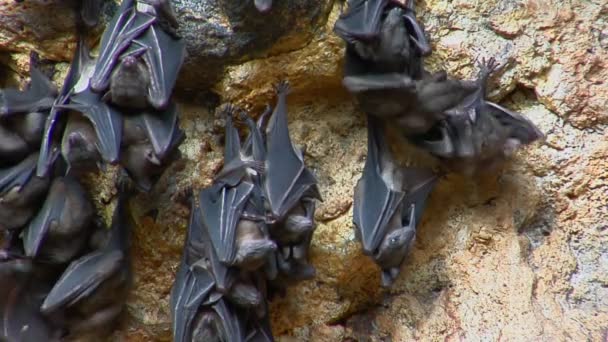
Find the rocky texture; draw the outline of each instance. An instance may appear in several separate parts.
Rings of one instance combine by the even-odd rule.
[[[478,340],[604,340],[608,330],[608,147],[607,115],[608,73],[608,8],[598,3],[574,0],[566,4],[555,1],[488,1],[484,2],[429,0],[417,5],[436,51],[428,66],[447,69],[453,76],[474,77],[476,58],[495,56],[506,65],[494,80],[493,99],[526,115],[547,134],[547,139],[518,153],[502,172],[475,181],[448,174],[431,195],[413,252],[391,291],[380,289],[379,269],[361,253],[351,226],[352,190],[363,168],[366,142],[363,116],[340,86],[342,44],[330,31],[340,11],[341,2],[317,1],[318,17],[304,20],[282,36],[265,37],[252,60],[240,38],[217,45],[234,52],[214,56],[227,59],[225,71],[212,90],[224,101],[233,101],[258,115],[265,104],[273,100],[272,84],[282,78],[290,79],[294,89],[289,99],[290,128],[295,142],[306,146],[307,163],[318,176],[324,201],[315,213],[319,223],[312,247],[312,262],[317,268],[317,278],[290,289],[286,297],[276,299],[271,306],[275,334],[285,341]],[[139,225],[135,233],[135,285],[121,334],[131,341],[170,340],[169,292],[180,256],[188,213],[180,194],[186,187],[204,187],[221,165],[223,125],[209,108],[213,102],[203,97],[183,97],[181,105],[183,126],[189,138],[182,147],[183,159],[169,168],[153,192],[137,197],[135,216]],[[203,14],[179,10],[180,19],[202,22]],[[184,73],[193,75],[204,66],[187,66]],[[98,193],[101,199],[110,197],[113,191],[107,187]],[[203,35],[192,30],[193,39],[203,40]],[[332,8],[327,23],[322,12]],[[402,159],[411,154],[399,149]],[[221,15],[215,22],[226,22]]]

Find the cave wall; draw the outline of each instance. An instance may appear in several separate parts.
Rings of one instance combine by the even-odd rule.
[[[417,236],[415,247],[392,290],[381,289],[379,269],[362,254],[354,236],[352,220],[352,194],[365,162],[366,134],[364,117],[340,84],[343,43],[331,31],[343,5],[341,1],[284,0],[267,19],[254,12],[252,1],[236,1],[230,7],[220,0],[198,1],[173,1],[189,51],[177,92],[183,126],[188,138],[181,147],[182,158],[171,166],[150,194],[140,194],[133,202],[137,226],[134,239],[135,284],[121,330],[115,334],[129,341],[170,340],[169,294],[180,256],[189,209],[177,200],[185,189],[205,187],[221,165],[223,128],[213,109],[220,103],[232,102],[249,110],[251,115],[258,116],[267,103],[274,103],[273,84],[287,78],[294,88],[288,99],[291,136],[306,149],[306,162],[317,175],[324,202],[319,204],[315,216],[318,224],[311,250],[312,263],[317,269],[317,278],[289,289],[287,296],[271,304],[274,334],[282,340],[313,341],[508,340],[603,340],[608,333],[608,82],[608,3],[599,1],[511,0],[471,1],[428,0],[416,2],[418,14],[433,44],[433,55],[427,60],[430,70],[446,69],[451,76],[475,78],[477,58],[493,57],[506,66],[492,80],[492,99],[529,117],[546,135],[546,139],[522,150],[500,171],[471,180],[451,173],[442,179],[432,194]],[[57,83],[76,44],[69,9],[46,1],[26,1],[24,6],[11,0],[0,0],[0,61],[8,72],[2,72],[9,84],[27,80],[29,51],[58,63]],[[116,193],[106,181],[89,182],[99,209]],[[401,159],[419,158],[404,149]],[[39,14],[53,10],[54,19]]]

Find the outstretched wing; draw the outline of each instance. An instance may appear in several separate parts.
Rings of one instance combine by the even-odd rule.
[[[368,114],[368,154],[362,177],[358,182],[355,189],[353,212],[353,220],[360,236],[364,252],[370,254],[374,253],[387,233],[388,222],[404,199],[405,193],[392,190],[382,177],[381,160],[382,153],[386,153],[387,146],[383,136],[382,122]]]

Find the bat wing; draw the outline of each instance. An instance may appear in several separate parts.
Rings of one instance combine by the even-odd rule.
[[[383,12],[389,1],[390,0],[351,0],[349,4],[348,12],[340,16],[334,27],[334,32],[350,44],[357,40],[371,40],[379,34],[380,28],[380,20]]]
[[[122,128],[123,122],[121,114],[116,110],[101,100],[99,95],[89,90],[71,96],[71,104],[59,106],[61,108],[72,109],[80,112],[88,119],[89,119],[95,130],[98,138],[98,149],[103,159],[110,164],[114,164],[118,162],[122,133]]]
[[[247,167],[252,164],[244,161],[241,155],[241,146],[239,134],[233,123],[234,107],[228,106],[225,111],[225,141],[224,156],[225,164],[221,171],[215,176],[215,180],[232,187],[236,186],[242,180],[245,175]]]
[[[238,186],[230,188],[222,186],[213,186],[202,191],[200,195],[200,202],[202,214],[202,220],[214,249],[220,261],[226,265],[230,265],[236,256],[236,227],[248,198],[253,189],[253,184],[246,182],[241,182]]]
[[[267,314],[263,319],[257,320],[253,323],[253,330],[247,338],[246,342],[273,342],[274,340],[270,324],[269,316]]]
[[[154,108],[159,109],[166,107],[173,90],[177,77],[185,56],[185,43],[181,40],[175,40],[157,25],[151,25],[141,38],[135,41],[139,44],[147,48],[143,56],[145,62],[150,72],[150,85],[148,95],[149,102]]]
[[[19,164],[5,169],[0,169],[0,195],[12,189],[16,186],[23,187],[31,178],[34,173],[36,165],[36,161],[38,158],[38,154],[34,153],[29,155],[26,159],[22,160]]]
[[[112,275],[116,273],[123,264],[124,258],[123,252],[118,250],[111,251],[102,251],[94,252],[84,256],[79,259],[72,262],[64,272],[44,301],[41,307],[41,311],[47,314],[55,311],[60,308],[72,305],[87,297],[92,293],[107,279]]]
[[[149,28],[156,19],[152,16],[145,13],[140,13],[135,10],[136,0],[124,0],[121,5],[116,16],[112,20],[104,32],[101,42],[101,49],[98,60],[91,78],[90,83],[91,88],[96,92],[102,92],[109,87],[111,74],[121,54],[129,47],[133,40],[142,34],[145,30]]]
[[[421,55],[425,56],[431,53],[431,48],[429,43],[426,37],[423,29],[416,19],[415,14],[413,7],[413,2],[415,1],[408,1],[408,4],[412,4],[408,9],[404,15],[404,19],[410,38],[419,50]]]
[[[179,140],[179,136],[183,134],[178,125],[178,113],[177,106],[172,102],[167,109],[159,113],[155,113],[145,112],[140,115],[140,119],[146,131],[155,153],[162,161],[170,151],[171,152],[176,140]]]
[[[25,232],[24,247],[26,255],[30,257],[35,257],[42,245],[45,237],[50,225],[54,222],[58,222],[65,208],[66,202],[67,185],[63,178],[56,178],[51,185],[47,196],[42,207],[30,222]]]
[[[266,139],[267,139],[266,174],[264,185],[264,189],[272,212],[275,217],[281,217],[297,203],[305,192],[316,186],[316,178],[305,166],[301,152],[293,146],[289,133],[287,118],[287,108],[286,97],[289,90],[287,83],[281,83],[278,88],[278,102],[268,123]]]
[[[226,341],[243,342],[245,341],[245,324],[243,315],[238,315],[237,311],[227,301],[222,298],[217,302],[213,305],[213,309],[218,315],[224,328],[225,338]]]
[[[421,221],[422,214],[426,206],[426,202],[429,195],[437,183],[438,177],[432,170],[421,168],[408,168],[404,170],[404,188],[407,194],[406,194],[404,202],[407,207],[414,205],[415,215],[415,222],[417,223]]]
[[[204,299],[212,289],[214,284],[213,279],[208,273],[192,271],[188,267],[182,260],[171,295],[171,304],[173,323],[173,330],[174,340],[177,342],[181,341],[186,342],[190,332],[192,322],[199,308],[200,301]]]
[[[403,192],[394,191],[386,183],[382,177],[381,162],[381,154],[386,147],[386,143],[381,135],[383,134],[380,128],[381,123],[376,119],[368,114],[368,154],[362,177],[358,182],[355,190],[355,194],[353,210],[353,220],[359,232],[363,246],[363,250],[367,253],[372,254],[379,245],[386,234],[388,222],[402,202],[405,196]]]
[[[28,88],[24,91],[20,91],[16,89],[8,89],[0,90],[0,117],[16,113],[27,113],[50,109],[57,95],[57,89],[51,81],[36,68],[32,66],[30,71],[31,75],[31,80]]]
[[[243,149],[247,155],[251,155],[255,161],[264,161],[266,158],[266,149],[264,143],[264,138],[262,134],[262,128],[265,121],[268,115],[272,114],[272,109],[269,105],[267,108],[258,119],[257,123],[254,126],[252,119],[246,115],[245,118],[247,124],[249,128],[249,134],[243,144]]]
[[[530,143],[538,139],[542,139],[544,135],[531,121],[520,114],[503,107],[487,100],[485,103],[491,115],[493,116],[503,125],[511,128],[511,136],[519,140],[521,143],[526,144]]]
[[[346,76],[343,80],[343,84],[348,91],[355,94],[368,91],[386,91],[391,90],[395,92],[394,96],[399,96],[399,92],[403,92],[405,95],[409,95],[415,92],[415,83],[411,78],[406,75],[397,73],[389,73],[387,74],[375,74],[352,76]]]

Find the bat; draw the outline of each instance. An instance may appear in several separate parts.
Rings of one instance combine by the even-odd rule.
[[[51,107],[57,95],[57,88],[43,73],[33,66],[30,69],[30,80],[29,85],[23,92],[12,88],[0,90],[0,118],[5,118],[12,115],[20,113],[29,113],[47,110]]]
[[[131,270],[129,253],[131,224],[127,211],[128,191],[121,184],[119,198],[113,216],[111,229],[105,246],[87,254],[71,262],[49,293],[40,307],[41,312],[46,315],[52,315],[62,312],[65,316],[65,327],[69,334],[78,334],[94,331],[107,326],[116,320],[123,308],[131,283]]]
[[[286,98],[289,91],[289,86],[287,82],[281,82],[277,87],[278,102],[269,120],[266,130],[266,143],[267,149],[265,178],[264,183],[264,192],[272,215],[279,220],[281,219],[300,202],[304,195],[321,200],[317,185],[316,177],[312,173],[304,164],[302,152],[293,146],[289,133],[287,121],[287,105]]]
[[[102,160],[101,156],[97,147],[98,143],[97,135],[90,121],[77,113],[73,112],[69,114],[61,144],[61,153],[68,167],[67,173],[69,174],[73,169],[85,171],[94,170],[99,167]]]
[[[27,256],[49,263],[60,264],[67,263],[79,254],[87,244],[91,231],[91,223],[93,215],[93,207],[83,188],[77,180],[70,177],[57,177],[52,182],[47,196],[42,207],[29,223],[24,233],[24,248]]]
[[[166,32],[161,25],[155,24],[159,17],[169,22],[178,23],[172,15],[169,2],[158,0],[138,3],[132,0],[122,2],[118,13],[108,26],[102,38],[101,51],[95,69],[91,78],[91,89],[98,93],[104,93],[104,100],[112,102],[120,106],[134,106],[141,109],[146,103],[157,109],[163,109],[168,105],[170,96],[185,56],[185,43]]]
[[[0,231],[15,230],[22,228],[30,220],[34,213],[38,208],[38,203],[42,200],[48,189],[50,182],[48,176],[43,177],[39,177],[35,175],[36,162],[38,158],[38,154],[34,153],[15,165],[0,169]]]
[[[2,280],[0,284],[0,341],[59,341],[57,332],[40,312],[38,308],[48,289],[45,283],[32,279],[33,266],[30,260],[24,259],[13,260],[0,262],[0,276]]]
[[[495,61],[491,60],[481,62],[480,75],[477,81],[477,90],[452,109],[446,110],[446,118],[437,124],[429,133],[416,137],[412,141],[432,154],[441,158],[450,169],[470,175],[474,174],[482,167],[487,170],[497,167],[504,159],[513,153],[519,146],[527,144],[543,137],[542,132],[529,120],[520,114],[509,110],[497,104],[486,100],[486,85],[489,74],[496,68]]]
[[[142,191],[148,192],[169,163],[179,154],[178,147],[186,137],[184,133],[179,127],[177,106],[172,103],[164,111],[160,112],[144,111],[136,115],[124,117],[123,140],[120,163]]]
[[[429,169],[409,168],[403,169],[393,161],[387,144],[383,136],[383,122],[368,114],[368,154],[363,173],[355,188],[353,210],[353,220],[356,230],[356,236],[361,241],[364,254],[371,256],[382,269],[382,285],[386,287],[390,286],[398,275],[400,266],[410,249],[415,237],[416,225],[420,220],[428,196],[435,184],[438,177]]]
[[[272,0],[254,0],[254,4],[257,10],[261,13],[266,13],[270,11],[272,7]]]
[[[26,157],[31,152],[37,150],[40,142],[46,116],[42,113],[34,112],[32,113],[11,115],[0,122],[0,152],[1,164],[11,164],[19,161]]]

